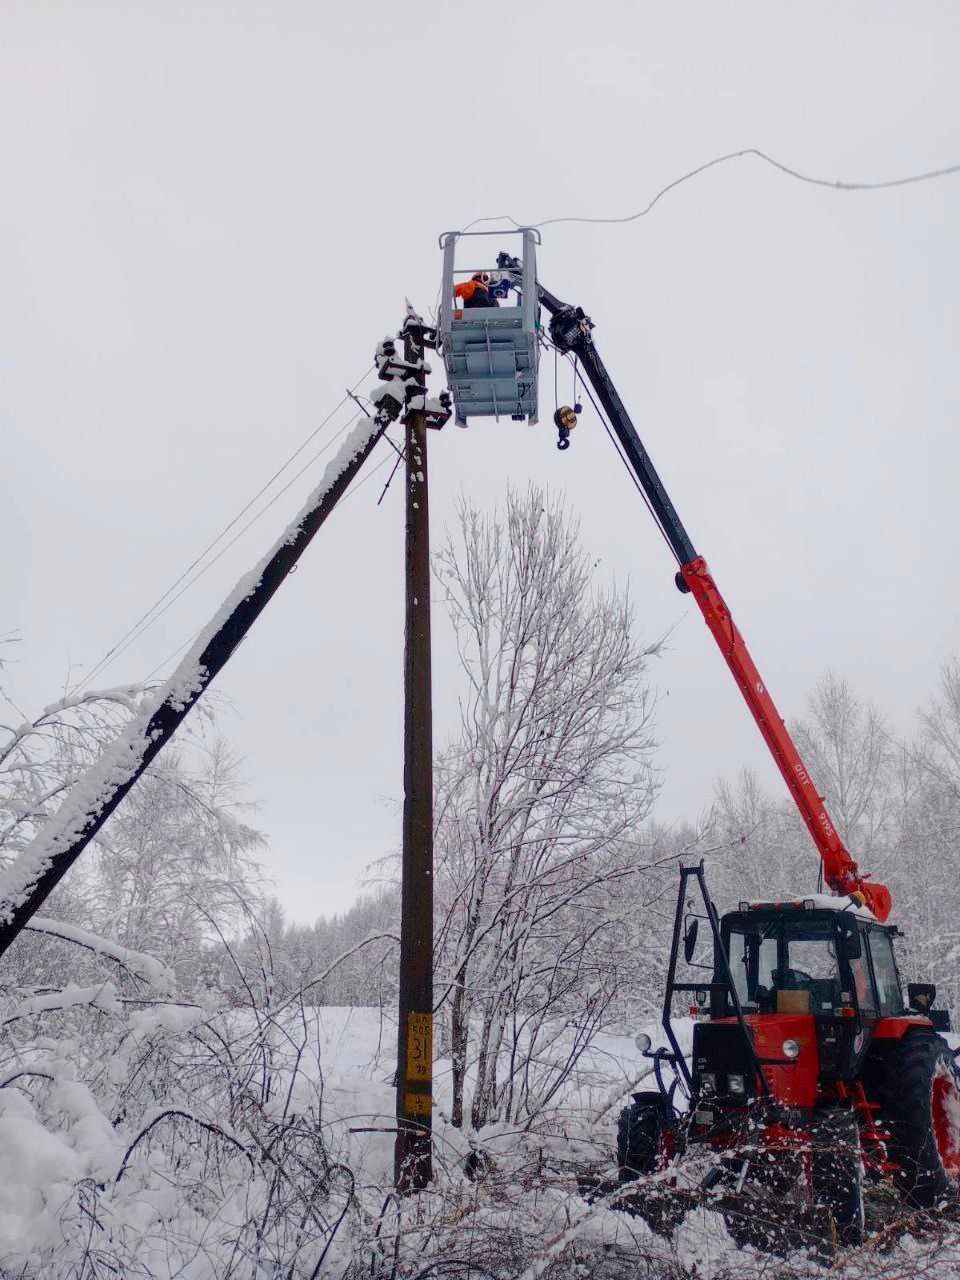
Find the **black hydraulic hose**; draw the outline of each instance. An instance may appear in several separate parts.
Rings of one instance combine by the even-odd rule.
[[[574,308],[564,303],[541,285],[537,285],[540,302],[552,316],[551,337],[561,352],[568,351],[574,353],[604,410],[630,466],[678,562],[683,566],[697,558],[697,552],[645,448],[593,342],[591,334],[592,324],[581,308]]]

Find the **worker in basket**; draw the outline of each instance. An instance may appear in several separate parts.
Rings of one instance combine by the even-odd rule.
[[[483,307],[495,307],[499,305],[499,298],[506,297],[509,287],[509,280],[483,271],[474,272],[470,279],[457,285],[454,290],[455,299],[461,300],[464,309]]]

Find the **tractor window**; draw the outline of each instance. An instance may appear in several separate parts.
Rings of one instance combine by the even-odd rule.
[[[752,929],[745,932],[734,930],[730,936],[729,964],[741,1005],[748,1010],[757,1011],[759,1000],[758,993],[766,990],[774,984],[779,952],[777,939],[773,937],[762,937],[758,930]]]
[[[748,1009],[771,1012],[778,1008],[778,992],[801,991],[809,993],[809,1008],[812,1013],[829,1013],[840,1005],[842,988],[838,958],[836,925],[833,920],[803,918],[760,920],[749,928],[734,928],[730,933],[729,963],[742,1005]]]
[[[781,939],[781,965],[777,973],[776,990],[781,991],[807,991],[810,996],[810,1013],[831,1013],[840,1002],[841,987],[837,954],[835,925],[833,921],[796,919],[783,922],[777,929]]]
[[[850,960],[850,964],[858,1008],[865,1013],[876,1014],[876,1002],[870,976],[865,949],[863,954],[859,957]]]
[[[735,931],[730,934],[729,949],[729,965],[741,1006],[755,1005],[755,997],[751,1001],[750,990],[752,986],[755,990],[755,980],[751,981],[750,972],[751,966],[751,953],[756,948],[756,934]]]
[[[877,987],[881,1015],[898,1015],[904,1012],[901,990],[893,954],[891,939],[889,935],[873,928],[869,933],[870,951]]]
[[[777,938],[772,936],[761,937],[758,953],[757,987],[772,989],[775,985],[775,976],[778,965],[779,946]]]
[[[838,973],[836,954],[833,936],[812,939],[807,937],[794,938],[787,935],[787,967],[790,972],[804,974],[814,979],[830,979],[836,977]]]

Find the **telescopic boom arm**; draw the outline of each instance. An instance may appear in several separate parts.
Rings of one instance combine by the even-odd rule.
[[[833,823],[719,590],[702,556],[698,555],[600,357],[592,337],[593,323],[581,308],[567,305],[543,287],[538,286],[540,301],[551,316],[550,335],[560,353],[572,353],[596,393],[628,463],[680,566],[676,579],[679,590],[692,593],[730,669],[795,802],[822,859],[825,880],[831,891],[859,899],[883,922],[892,908],[888,886],[870,881],[848,852]]]

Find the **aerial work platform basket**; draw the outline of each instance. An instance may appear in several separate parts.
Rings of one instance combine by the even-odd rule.
[[[539,308],[536,271],[536,247],[541,238],[535,228],[520,228],[511,232],[447,232],[439,238],[444,257],[440,325],[441,347],[457,423],[463,427],[471,417],[508,415],[515,420],[536,423],[539,350]],[[520,235],[522,246],[516,267],[500,271],[491,263],[458,268],[455,260],[458,239],[465,236],[494,237],[501,241],[504,235]],[[453,294],[457,284],[471,280],[480,270],[489,274],[493,290],[509,288],[503,305],[464,306]]]

